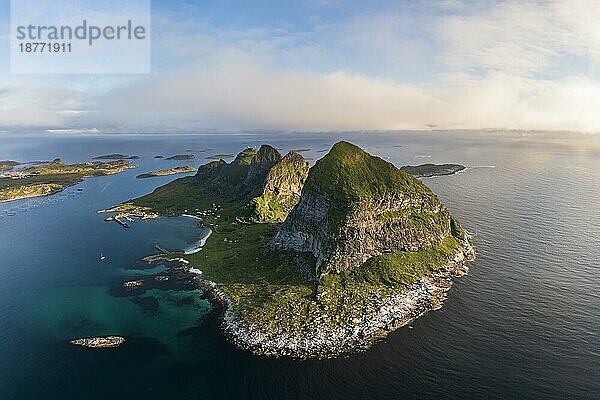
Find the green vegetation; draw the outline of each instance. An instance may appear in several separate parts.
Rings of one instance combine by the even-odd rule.
[[[336,201],[342,205],[364,200],[388,197],[396,195],[409,197],[416,194],[429,197],[433,200],[437,201],[436,197],[427,186],[410,175],[398,170],[394,165],[378,157],[372,156],[353,144],[341,141],[335,144],[329,153],[317,162],[310,172],[309,176]]]
[[[382,213],[376,217],[385,223],[402,219],[422,233],[451,231],[452,235],[431,246],[412,252],[406,251],[376,255],[357,267],[338,274],[329,273],[317,278],[315,269],[316,259],[312,254],[273,250],[269,244],[286,215],[297,202],[307,175],[334,197],[339,213],[359,203],[367,207],[372,199],[389,198],[390,194],[403,198],[415,198],[438,205],[440,201],[424,184],[379,158],[371,156],[349,143],[342,142],[335,145],[330,153],[308,172],[308,165],[298,153],[291,153],[282,159],[277,151],[269,146],[243,150],[230,164],[220,159],[201,166],[195,176],[180,178],[148,194],[112,210],[116,212],[171,214],[194,213],[203,216],[203,224],[214,231],[201,252],[189,255],[179,255],[189,260],[192,266],[201,270],[205,279],[215,282],[231,301],[234,313],[242,321],[274,334],[313,335],[315,325],[324,322],[333,326],[347,326],[349,321],[362,318],[377,307],[374,300],[402,291],[409,285],[447,265],[459,250],[464,233],[457,220],[442,212],[415,212],[410,208]]]
[[[308,271],[303,274],[297,266],[302,265],[299,260],[308,261],[309,256],[286,253],[273,252],[264,244],[272,236],[275,226],[268,224],[246,224],[230,221],[227,217],[221,218],[211,217],[205,220],[205,224],[211,228],[213,232],[202,251],[194,254],[185,256],[189,261],[201,268],[206,278],[222,285],[298,285],[307,284],[311,281]]]
[[[134,200],[135,204],[149,207],[161,214],[166,215],[182,213],[186,210],[207,209],[214,204],[219,204],[231,214],[235,214],[232,218],[245,218],[251,213],[247,203],[254,197],[263,192],[266,178],[271,168],[281,160],[281,156],[271,146],[262,146],[260,150],[246,149],[239,154],[232,163],[227,163],[223,160],[210,162],[201,166],[195,176],[182,178],[176,180],[156,189],[153,193]]]
[[[292,151],[285,156],[276,164],[271,168],[266,177],[263,193],[250,202],[250,206],[253,210],[252,220],[259,223],[272,222],[282,222],[293,208],[299,201],[302,188],[307,177],[309,168],[308,164],[300,154]]]
[[[14,200],[24,198],[42,196],[52,194],[65,189],[67,187],[75,184],[87,177],[114,174],[133,167],[127,161],[123,160],[107,162],[92,162],[73,164],[66,164],[59,159],[56,159],[48,164],[26,168],[19,171],[12,177],[8,177],[0,178],[0,202]]]
[[[195,157],[195,155],[191,154],[179,154],[177,155],[176,155],[166,158],[166,160],[187,160],[194,159]]]
[[[195,178],[191,176],[177,179],[167,184],[156,189],[151,193],[131,201],[131,204],[149,208],[161,215],[166,215],[183,214],[188,209],[192,210],[196,208],[202,209],[206,209],[214,203],[219,203],[223,205],[224,199],[219,199],[218,196],[212,195],[203,187],[195,184]]]
[[[412,213],[409,220],[408,220],[411,224],[417,231],[422,232],[437,233],[448,232],[449,228],[449,222],[447,213],[441,212],[434,213],[432,212],[424,212],[422,213]]]
[[[439,244],[425,248],[415,252],[385,253],[371,258],[357,269],[351,271],[345,279],[353,280],[358,282],[395,287],[399,285],[404,286],[412,284],[424,276],[430,275],[450,262],[460,247],[460,244],[454,236],[448,236]]]
[[[21,170],[20,174],[23,178],[28,177],[38,177],[62,175],[73,177],[84,177],[106,175],[117,173],[130,168],[135,168],[127,161],[122,160],[107,162],[90,162],[71,164],[65,164],[61,159],[55,159],[50,163],[32,167]]]
[[[430,177],[435,176],[450,175],[456,173],[465,169],[466,167],[462,165],[456,164],[424,164],[417,166],[404,166],[400,168],[400,170],[417,177]]]
[[[162,170],[141,174],[136,176],[136,178],[141,179],[153,177],[163,176],[170,175],[195,172],[198,170],[191,166],[180,166],[174,168]]]
[[[258,223],[274,221],[283,221],[292,207],[294,205],[283,205],[279,198],[275,195],[271,193],[264,193],[264,194],[251,200],[250,206],[253,210],[252,220]]]

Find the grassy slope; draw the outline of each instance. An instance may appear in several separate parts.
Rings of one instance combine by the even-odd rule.
[[[373,284],[380,284],[393,287],[410,285],[414,283],[422,277],[433,273],[443,266],[447,264],[454,255],[459,250],[460,245],[455,237],[449,236],[437,245],[422,249],[416,252],[385,253],[371,258],[357,269],[352,271],[348,276],[351,280]]]
[[[356,146],[346,142],[338,142],[326,156],[317,162],[310,172],[313,179],[337,201],[345,203],[376,198],[383,198],[392,194],[404,194],[408,195],[415,193],[436,197],[427,186],[410,175],[398,170],[394,165],[378,157],[372,156]]]

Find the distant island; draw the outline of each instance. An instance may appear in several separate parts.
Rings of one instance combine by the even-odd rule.
[[[416,177],[429,177],[438,176],[451,175],[466,169],[465,165],[455,164],[422,164],[424,165],[412,166],[404,166],[399,169]]]
[[[5,171],[7,171],[11,170],[16,166],[20,165],[21,163],[15,161],[3,160],[5,161],[0,161],[0,172]]]
[[[163,176],[170,175],[195,172],[198,170],[191,166],[180,166],[174,168],[162,170],[141,174],[136,176],[136,178],[141,179],[153,177]]]
[[[212,155],[205,157],[205,159],[216,160],[232,158],[234,157],[234,154],[216,154]]]
[[[63,190],[67,187],[75,184],[88,177],[115,174],[134,167],[127,160],[122,160],[107,162],[91,162],[72,164],[65,164],[61,159],[56,159],[49,163],[16,170],[12,168],[0,176],[0,203],[19,199],[49,195]]]
[[[102,155],[98,156],[92,158],[94,159],[107,160],[112,160],[133,159],[139,159],[139,156],[130,156],[118,153],[113,154]]]
[[[187,160],[194,159],[196,155],[192,154],[179,154],[177,155],[176,155],[166,158],[166,160]]]
[[[282,157],[276,149],[267,145],[242,151],[230,164],[220,159],[201,166],[195,176],[181,178],[158,188],[152,193],[116,207],[112,211],[126,215],[174,215],[195,212],[213,232],[199,253],[173,256],[186,258],[181,268],[191,268],[202,273],[199,283],[224,305],[223,328],[228,338],[240,347],[261,355],[324,358],[367,347],[379,338],[430,310],[439,308],[452,284],[451,278],[468,272],[467,261],[474,258],[474,252],[467,233],[434,193],[422,182],[378,157],[372,156],[356,146],[346,142],[339,142],[311,168],[299,153],[291,152]]]

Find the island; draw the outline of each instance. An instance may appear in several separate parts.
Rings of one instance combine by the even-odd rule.
[[[90,348],[113,348],[118,347],[125,343],[126,339],[121,336],[107,336],[103,337],[98,337],[75,339],[68,342],[73,345]]]
[[[213,155],[212,155],[205,157],[205,159],[214,160],[226,159],[233,158],[234,156],[234,154],[215,154]]]
[[[104,160],[113,160],[134,159],[138,159],[141,157],[137,156],[130,156],[118,153],[114,153],[112,154],[102,155],[94,157],[93,158],[93,159]]]
[[[2,160],[4,161],[0,161],[0,172],[4,171],[8,171],[13,169],[16,166],[20,165],[21,163],[14,161],[6,160]]]
[[[432,177],[437,176],[452,175],[467,168],[463,165],[457,164],[424,164],[416,166],[404,166],[399,169],[416,177]]]
[[[105,213],[113,213],[113,216],[105,218],[105,222],[111,222],[113,221],[118,222],[122,219],[129,218],[138,218],[143,220],[148,219],[154,219],[160,216],[158,213],[152,211],[151,207],[146,207],[140,206],[130,203],[125,203],[106,209],[98,210],[97,212],[98,214]]]
[[[303,358],[326,358],[370,347],[375,341],[428,311],[439,308],[452,284],[452,278],[468,272],[467,262],[475,257],[468,233],[435,194],[422,182],[380,158],[369,154],[351,143],[339,142],[310,169],[301,154],[293,151],[282,157],[277,150],[268,145],[242,151],[232,162],[213,161],[200,167],[196,175],[177,179],[144,196],[116,207],[121,211],[177,215],[194,209],[213,233],[200,252],[188,255],[172,254],[186,259],[181,268],[200,271],[195,282],[210,293],[223,306],[222,327],[227,337],[239,347],[261,355]]]
[[[195,155],[193,154],[180,154],[176,155],[166,158],[166,160],[190,160],[195,158]]]
[[[16,170],[12,169],[0,176],[0,202],[3,202],[32,197],[49,195],[63,190],[67,187],[75,184],[87,177],[115,174],[134,167],[127,160],[122,160],[107,162],[91,162],[71,164],[65,164],[61,159],[56,159],[49,163]]]
[[[173,168],[162,170],[141,174],[136,176],[137,179],[141,179],[153,177],[172,175],[176,174],[196,172],[198,170],[191,166],[181,166]]]

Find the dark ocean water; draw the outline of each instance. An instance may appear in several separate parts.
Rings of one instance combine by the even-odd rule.
[[[519,135],[511,133],[404,133],[201,135],[168,136],[144,135],[75,137],[24,137],[0,136],[0,159],[31,161],[60,157],[69,162],[83,161],[100,154],[121,153],[140,155],[140,168],[112,176],[89,179],[54,196],[0,204],[0,399],[464,399],[587,399],[600,398],[600,138],[574,135]],[[205,155],[237,152],[243,148],[267,142],[282,150],[305,149],[304,156],[317,159],[338,139],[349,140],[398,165],[453,161],[470,167],[457,175],[424,180],[472,233],[478,255],[469,275],[457,280],[442,308],[395,332],[368,351],[333,360],[299,361],[256,357],[230,346],[217,330],[217,313],[201,291],[150,290],[135,298],[110,296],[108,287],[140,272],[131,269],[137,259],[155,252],[151,243],[159,242],[174,248],[184,248],[206,233],[192,219],[178,218],[133,223],[129,230],[105,221],[95,211],[146,193],[175,177],[136,180],[136,174],[169,166],[203,163]],[[88,352],[68,345],[68,338],[103,334],[121,334],[132,338],[123,348]],[[192,148],[198,158],[189,162],[166,161],[152,156],[180,154]],[[109,258],[105,264],[98,261],[100,250]]]

